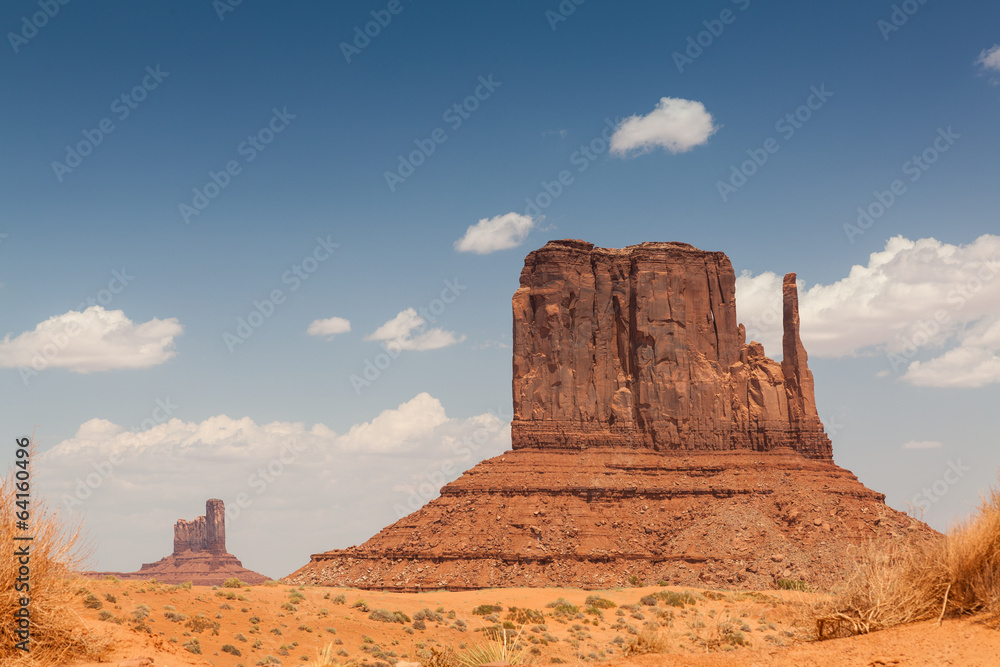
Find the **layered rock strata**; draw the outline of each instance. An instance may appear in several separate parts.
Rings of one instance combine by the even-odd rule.
[[[745,342],[745,329],[736,322],[735,275],[729,259],[721,252],[704,252],[682,243],[648,243],[623,249],[604,249],[579,241],[557,241],[529,254],[514,298],[513,363],[514,418],[512,430],[513,448],[577,448],[601,446],[677,451],[769,450],[788,446],[808,457],[832,460],[831,446],[817,415],[812,380],[798,332],[798,305],[794,273],[785,277],[783,348],[788,359],[779,365],[765,356],[761,345]]]
[[[761,589],[787,577],[821,587],[837,582],[852,564],[851,546],[878,535],[933,534],[926,526],[884,505],[884,496],[865,488],[852,473],[836,466],[816,408],[812,376],[800,338],[796,276],[788,273],[783,282],[783,361],[768,359],[760,343],[747,342],[735,310],[735,275],[727,256],[681,243],[647,243],[622,249],[595,248],[592,244],[572,240],[552,242],[528,255],[513,302],[513,451],[480,463],[440,490],[442,495],[359,546],[317,554],[286,581],[402,591],[527,586],[615,587],[640,582]]]
[[[227,551],[225,540],[225,508],[222,500],[211,499],[206,502],[206,514],[191,521],[180,519],[174,525],[174,549],[172,554],[154,563],[143,564],[138,571],[129,573],[109,572],[89,572],[87,576],[102,576],[113,575],[119,578],[145,580],[152,579],[171,584],[190,582],[197,585],[220,585],[227,579],[235,577],[247,584],[258,584],[268,580],[265,576],[244,568],[241,561]]]

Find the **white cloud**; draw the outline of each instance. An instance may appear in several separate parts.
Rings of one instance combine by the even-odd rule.
[[[833,357],[862,354],[885,354],[893,373],[916,385],[943,387],[975,387],[1000,381],[1000,327],[997,323],[1000,306],[1000,236],[985,235],[966,245],[952,245],[929,238],[914,241],[898,236],[888,240],[883,251],[871,254],[867,266],[854,265],[846,277],[828,285],[800,286],[801,336],[810,356]],[[737,278],[737,306],[739,318],[747,326],[748,338],[762,342],[770,353],[780,353],[781,327],[781,277],[769,271],[756,276],[745,273]],[[939,355],[931,360],[917,358],[930,352]]]
[[[1000,43],[988,49],[982,51],[976,62],[984,68],[1000,72]]]
[[[342,437],[338,441],[338,445],[346,451],[359,451],[392,452],[411,446],[421,438],[425,437],[447,421],[444,409],[439,400],[424,392],[395,409],[387,409],[370,421],[355,425]]]
[[[924,449],[939,448],[943,446],[941,442],[937,441],[921,441],[911,440],[902,445],[902,449]]]
[[[13,338],[8,333],[0,343],[0,367],[21,367],[39,370],[50,367],[60,367],[79,373],[125,369],[144,368],[161,364],[175,356],[174,338],[183,334],[183,327],[176,318],[161,320],[156,318],[144,323],[134,323],[120,310],[109,311],[99,306],[92,306],[82,312],[72,311],[51,318],[37,325],[34,330],[24,332]]]
[[[426,321],[414,308],[409,308],[400,312],[392,319],[382,325],[371,334],[365,337],[366,340],[383,341],[388,349],[422,351],[446,347],[464,341],[465,335],[458,336],[453,332],[435,328],[425,331]]]
[[[916,386],[943,387],[981,387],[990,384],[1000,382],[1000,316],[983,319],[957,335],[958,345],[939,356],[926,361],[915,360],[910,363],[903,378]]]
[[[529,216],[512,212],[506,214],[487,219],[480,219],[476,224],[469,226],[464,236],[454,243],[454,248],[460,252],[473,252],[479,254],[486,254],[516,247],[522,244],[536,224],[535,220]]]
[[[307,335],[327,337],[327,340],[332,340],[335,335],[351,331],[351,325],[349,320],[339,317],[334,317],[326,319],[318,319],[311,322],[307,329]]]
[[[709,137],[717,131],[718,127],[714,125],[712,117],[701,102],[676,98],[663,97],[654,110],[645,116],[631,116],[620,123],[611,140],[611,153],[626,157],[632,152],[645,153],[658,146],[663,148],[674,154],[686,152],[699,145],[706,143]]]
[[[340,434],[326,426],[287,422],[260,424],[247,417],[236,419],[221,414],[196,423],[174,419],[137,434],[105,419],[93,419],[81,425],[76,434],[35,459],[34,479],[42,495],[71,518],[85,516],[85,528],[96,545],[94,568],[129,572],[169,554],[173,521],[203,514],[205,499],[222,498],[227,508],[228,548],[248,567],[273,577],[284,576],[307,562],[310,553],[357,544],[438,494],[439,488],[482,459],[510,449],[508,414],[502,419],[490,412],[464,419],[449,418],[438,399],[423,393]],[[282,544],[295,544],[295,549],[277,548]],[[267,535],[267,543],[262,549],[260,535]]]

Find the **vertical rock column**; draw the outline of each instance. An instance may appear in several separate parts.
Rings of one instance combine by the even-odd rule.
[[[218,554],[227,554],[226,547],[225,522],[225,513],[224,502],[219,499],[211,499],[206,502],[206,529],[205,550],[211,553]]]
[[[810,455],[831,458],[832,452],[829,440],[825,435],[818,414],[815,398],[813,375],[807,364],[808,356],[799,336],[800,323],[796,279],[796,273],[787,273],[783,280],[783,356],[781,367],[788,403],[788,420],[791,430],[796,434],[800,452]]]

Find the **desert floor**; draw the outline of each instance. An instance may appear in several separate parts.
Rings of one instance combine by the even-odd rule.
[[[688,665],[1000,665],[1000,633],[987,618],[925,622],[863,636],[817,642],[810,640],[815,629],[807,608],[824,595],[789,591],[741,592],[700,590],[666,587],[638,587],[597,592],[574,589],[493,589],[465,592],[387,593],[319,587],[297,587],[281,584],[238,588],[184,587],[136,581],[80,580],[74,610],[94,632],[110,635],[114,648],[99,665],[168,666],[302,664],[317,657],[317,650],[331,643],[341,663],[394,664],[400,660],[416,661],[434,649],[462,651],[486,640],[484,630],[506,620],[519,630],[533,664],[576,664],[599,661],[615,666]],[[664,653],[625,656],[625,647],[653,625],[665,640]],[[618,606],[586,612],[585,600],[595,594]],[[504,610],[491,613],[481,605],[499,605]],[[74,667],[90,667],[99,663],[75,663]]]

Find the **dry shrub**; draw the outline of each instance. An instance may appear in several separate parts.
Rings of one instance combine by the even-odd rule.
[[[670,641],[664,632],[647,626],[631,641],[625,646],[624,650],[625,656],[644,654],[661,654],[669,652],[670,648]]]
[[[90,631],[75,610],[74,592],[81,586],[73,573],[84,564],[85,554],[82,548],[79,524],[68,525],[32,493],[29,505],[29,531],[25,533],[17,529],[16,482],[13,469],[9,469],[6,475],[0,478],[0,533],[4,547],[0,559],[0,642],[0,664],[12,667],[61,664],[73,658],[99,659],[107,650],[109,642],[98,633]],[[27,653],[15,647],[18,640],[15,624],[11,622],[14,612],[19,609],[21,596],[29,598],[31,636]],[[20,565],[13,549],[30,543],[30,590],[26,593],[14,590]],[[34,539],[30,541],[14,541],[14,535],[31,535]],[[37,453],[33,444],[30,449],[30,461],[37,461]]]
[[[490,663],[499,662],[511,665],[526,664],[528,656],[525,647],[519,641],[524,628],[522,627],[515,636],[512,631],[500,630],[487,633],[488,640],[483,643],[469,649],[456,657],[458,664],[462,667],[476,667]]]
[[[817,634],[820,639],[866,633],[915,621],[980,612],[1000,614],[1000,492],[992,488],[972,517],[952,527],[946,536],[928,543],[917,536],[869,543],[861,550],[856,569],[832,604],[818,611],[816,619]]]

